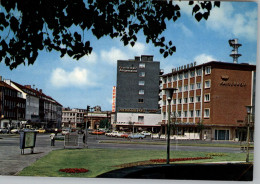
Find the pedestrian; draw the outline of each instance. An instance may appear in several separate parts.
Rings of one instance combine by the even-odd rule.
[[[83,143],[85,143],[85,132],[83,135]]]
[[[50,134],[51,140],[51,146],[55,146],[55,134],[53,133]]]

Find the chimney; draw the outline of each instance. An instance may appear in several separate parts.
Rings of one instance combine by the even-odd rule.
[[[30,89],[31,89],[31,85],[25,85],[25,87],[29,88]]]
[[[42,93],[42,89],[39,89],[39,92]]]
[[[0,81],[2,81],[2,76],[0,76]]]

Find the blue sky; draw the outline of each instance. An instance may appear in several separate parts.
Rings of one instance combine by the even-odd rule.
[[[160,61],[161,68],[167,73],[173,68],[196,61],[199,64],[214,60],[217,61],[232,62],[232,58],[229,55],[232,49],[228,43],[229,39],[237,38],[242,45],[239,49],[239,53],[243,55],[238,60],[239,63],[247,63],[256,64],[257,52],[257,3],[253,2],[221,2],[221,8],[216,8],[212,11],[208,21],[197,22],[191,14],[192,10],[187,2],[178,3],[181,8],[181,17],[174,23],[167,23],[167,30],[163,33],[168,41],[172,40],[177,49],[177,52],[165,59],[159,53],[159,48],[155,48],[150,44],[146,44],[143,34],[139,34],[138,40],[135,47],[125,46],[117,39],[112,39],[105,37],[98,40],[92,36],[90,39],[93,50],[92,54],[83,58],[78,61],[72,59],[67,56],[61,58],[58,52],[41,52],[34,65],[27,66],[21,65],[12,71],[2,63],[0,63],[0,74],[5,79],[10,79],[23,85],[28,84],[35,85],[35,88],[42,89],[44,93],[54,98],[65,107],[78,108],[86,108],[87,105],[93,106],[100,105],[103,110],[111,110],[112,106],[112,87],[116,85],[116,62],[120,59],[131,59],[135,56],[146,55],[154,55],[154,60]]]

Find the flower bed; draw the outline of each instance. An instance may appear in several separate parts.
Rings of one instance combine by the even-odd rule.
[[[182,161],[194,160],[207,159],[212,159],[212,157],[192,157],[188,158],[176,158],[168,160],[171,162]],[[158,163],[162,163],[166,162],[166,159],[152,159],[149,161]]]
[[[64,168],[66,169],[62,169],[58,170],[61,172],[72,173],[85,173],[89,171],[88,169],[82,168]]]

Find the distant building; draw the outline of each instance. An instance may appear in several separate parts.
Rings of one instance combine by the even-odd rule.
[[[7,86],[12,90],[16,91],[18,98],[14,100],[14,96],[10,99],[16,101],[18,100],[23,101],[24,105],[21,105],[21,103],[17,102],[14,108],[13,102],[9,109],[5,108],[2,109],[2,113],[9,114],[9,121],[17,122],[15,128],[22,128],[28,126],[34,128],[59,128],[61,124],[62,109],[62,105],[60,104],[51,97],[43,93],[42,90],[34,89],[29,85],[22,85],[10,80],[6,80],[2,81],[2,77],[1,76],[2,85],[6,87]],[[17,111],[17,105],[18,107],[18,119],[10,116],[9,111]],[[8,119],[7,116],[3,116],[6,117],[1,119],[4,121],[3,119]]]
[[[117,60],[117,76],[116,97],[116,101],[115,105],[116,107],[115,120],[113,123],[113,125],[116,129],[129,130],[135,129],[135,132],[139,130],[147,130],[155,132],[158,132],[160,128],[161,116],[160,107],[158,103],[159,99],[160,86],[160,74],[162,74],[160,68],[160,62],[156,61],[153,61],[153,56],[149,55],[143,55],[140,57],[135,57],[135,59],[123,60]]]
[[[66,127],[77,128],[84,126],[84,114],[86,113],[86,109],[82,109],[74,108],[73,109],[67,108],[63,108],[62,111],[62,127]]]
[[[162,76],[163,82],[163,89],[168,88],[175,88],[177,89],[173,95],[172,104],[170,111],[171,115],[171,120],[176,124],[175,134],[186,139],[193,139],[195,134],[199,134],[201,127],[199,123],[203,124],[202,134],[202,139],[211,140],[240,140],[245,139],[246,135],[245,126],[247,113],[246,112],[246,105],[254,105],[256,65],[229,63],[214,61],[198,65],[194,63],[173,69],[171,73],[166,74]],[[163,101],[162,106],[162,132],[165,132],[168,119],[167,101],[165,93],[163,90],[162,97]]]
[[[0,75],[0,127],[11,128],[16,128],[21,126],[21,122],[25,120],[25,104],[26,102],[24,98],[22,98],[22,93],[17,90],[11,86],[2,81],[2,77]]]

